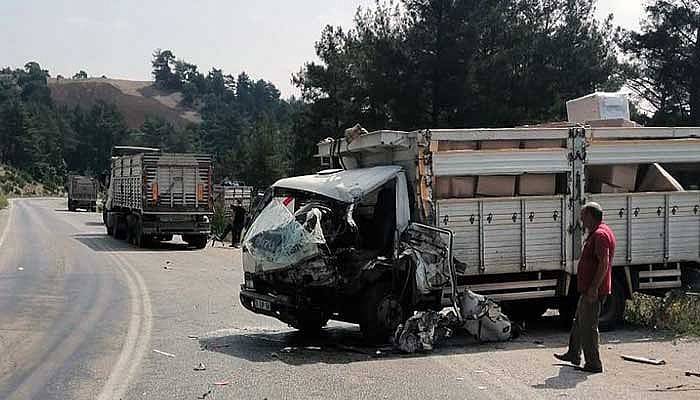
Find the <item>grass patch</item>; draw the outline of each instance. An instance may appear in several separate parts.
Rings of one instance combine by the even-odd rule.
[[[7,198],[4,194],[0,193],[0,209],[3,209],[8,207],[9,203]]]
[[[629,323],[653,329],[668,330],[681,335],[691,335],[700,336],[700,296],[687,294],[679,290],[673,290],[663,297],[657,297],[635,293],[632,299],[628,301],[624,319]]]

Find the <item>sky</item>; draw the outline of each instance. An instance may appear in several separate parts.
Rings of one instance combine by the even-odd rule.
[[[151,56],[155,48],[171,49],[177,57],[195,64],[204,72],[214,66],[234,75],[245,70],[252,78],[272,81],[281,91],[284,98],[299,92],[290,82],[292,73],[298,72],[305,62],[315,59],[314,44],[326,24],[350,27],[358,6],[368,7],[374,5],[374,0],[170,0],[166,1],[138,0],[98,1],[92,0],[0,0],[0,58],[0,66],[20,67],[28,61],[37,61],[54,76],[59,74],[68,77],[82,69],[91,76],[141,80],[151,80]],[[597,12],[600,19],[613,12],[615,24],[630,29],[638,28],[644,0],[599,0]]]

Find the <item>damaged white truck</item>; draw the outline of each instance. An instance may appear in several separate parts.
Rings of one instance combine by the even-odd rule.
[[[328,169],[313,175],[283,179],[273,184],[257,207],[241,248],[246,281],[241,285],[240,300],[250,311],[271,316],[302,330],[317,331],[330,319],[358,323],[368,339],[385,339],[416,310],[438,310],[451,305],[459,307],[460,293],[470,290],[498,301],[515,320],[539,316],[549,308],[558,308],[565,318],[571,318],[576,298],[576,267],[584,236],[578,217],[581,205],[593,199],[605,208],[605,220],[617,234],[613,290],[601,313],[601,326],[610,327],[622,319],[625,301],[635,290],[655,294],[686,285],[686,277],[696,273],[700,256],[700,196],[697,173],[700,160],[700,128],[591,127],[578,125],[558,128],[531,128],[380,131],[320,143],[318,156]]]

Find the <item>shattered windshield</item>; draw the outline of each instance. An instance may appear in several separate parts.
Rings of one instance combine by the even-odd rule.
[[[243,242],[244,246],[262,269],[276,269],[294,265],[306,259],[319,255],[320,251],[317,245],[326,243],[321,227],[319,214],[309,212],[302,221],[298,221],[294,215],[279,199],[275,198],[265,207],[248,230]]]

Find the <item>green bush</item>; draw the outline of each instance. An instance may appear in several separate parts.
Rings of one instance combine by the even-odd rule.
[[[700,335],[700,296],[687,294],[681,291],[672,291],[662,298],[636,293],[628,302],[625,314],[625,320],[629,323],[655,329],[670,330],[678,334]]]
[[[7,199],[5,195],[1,193],[0,194],[0,209],[2,209],[8,207],[9,204]]]
[[[225,209],[224,204],[220,202],[216,202],[214,207],[214,211],[211,223],[211,230],[213,235],[218,235],[222,234],[225,228],[228,223],[228,219],[225,213]]]

